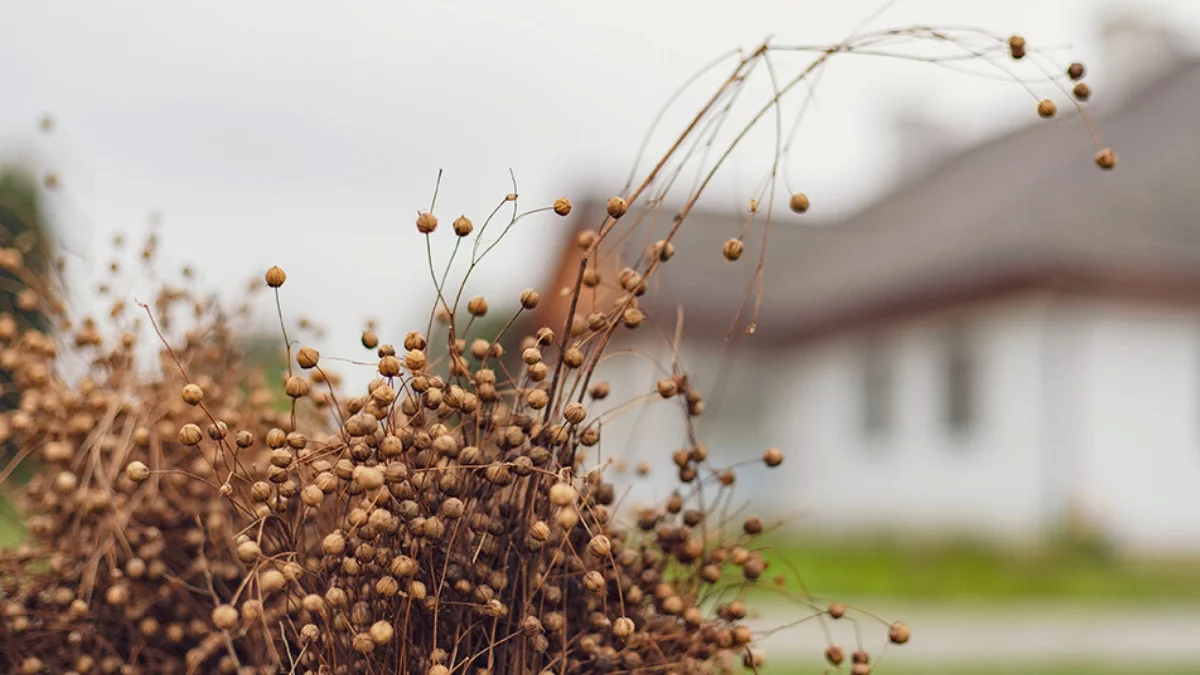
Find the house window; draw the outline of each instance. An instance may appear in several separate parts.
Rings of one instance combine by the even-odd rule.
[[[768,412],[767,379],[772,374],[741,350],[721,357],[714,362],[711,376],[693,382],[705,393],[705,412],[702,418],[701,439],[709,445],[710,455],[715,462],[733,462],[760,455],[767,444],[764,426],[769,422]]]
[[[946,331],[943,353],[942,373],[943,383],[943,417],[946,428],[950,433],[957,435],[968,433],[975,426],[977,414],[977,403],[978,369],[969,332],[964,324],[959,323],[952,326]]]
[[[871,335],[864,341],[861,364],[861,424],[864,434],[870,437],[880,437],[889,432],[893,421],[893,380],[892,365],[886,343],[880,335]]]

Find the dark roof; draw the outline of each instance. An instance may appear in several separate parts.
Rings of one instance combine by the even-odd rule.
[[[1192,290],[1200,287],[1200,62],[1191,61],[1177,67],[1092,119],[1101,140],[1116,150],[1120,161],[1113,172],[1100,171],[1093,162],[1094,147],[1084,122],[1065,109],[1058,120],[1040,122],[957,154],[841,222],[819,223],[812,216],[778,212],[772,222],[765,267],[765,287],[757,331],[765,340],[786,340],[826,328],[853,316],[876,313],[921,299],[927,305],[976,288],[997,288],[1018,280],[1104,280],[1111,285],[1157,279],[1186,280]],[[756,223],[746,237],[746,251],[740,262],[724,264],[721,243],[740,232],[742,215],[693,212],[676,238],[677,258],[666,265],[642,303],[652,311],[673,316],[676,305],[683,305],[687,325],[721,339],[744,296],[760,251],[762,223]]]

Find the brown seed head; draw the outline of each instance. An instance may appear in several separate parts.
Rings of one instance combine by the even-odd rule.
[[[580,232],[576,238],[576,245],[583,250],[588,250],[598,243],[600,239],[599,233],[592,229],[587,229]]]
[[[672,258],[675,252],[674,244],[666,240],[661,240],[652,245],[651,256],[661,262],[666,262]]]
[[[601,534],[594,537],[589,541],[587,548],[590,554],[598,558],[606,558],[611,554],[612,548],[612,541],[606,536]]]
[[[390,642],[394,634],[394,627],[387,621],[381,620],[373,623],[369,630],[369,634],[374,643],[381,646]]]
[[[1117,162],[1117,154],[1110,148],[1104,148],[1095,155],[1095,162],[1101,169],[1110,170],[1114,168]]]
[[[376,648],[376,643],[368,633],[358,633],[353,638],[351,644],[353,649],[363,655],[370,654]]]
[[[1057,111],[1057,105],[1052,99],[1043,99],[1038,103],[1037,110],[1040,117],[1046,119],[1054,117]]]
[[[564,417],[570,424],[578,424],[582,422],[586,419],[587,411],[579,402],[572,402],[564,408]]]
[[[1022,59],[1026,53],[1026,42],[1024,38],[1020,36],[1014,35],[1009,38],[1009,49],[1011,57],[1016,60]]]
[[[846,607],[841,603],[835,603],[831,603],[827,609],[829,616],[834,619],[840,619],[845,615]]]
[[[577,490],[570,483],[560,482],[551,486],[549,494],[550,500],[553,505],[559,507],[564,507],[574,503],[578,496]]]
[[[740,258],[744,250],[744,245],[739,239],[731,238],[725,242],[722,248],[722,252],[727,261],[735,261]]]
[[[834,666],[840,665],[845,659],[844,649],[840,646],[836,645],[832,645],[826,648],[824,655],[827,661]]]
[[[379,343],[379,339],[375,332],[368,329],[363,332],[361,338],[361,342],[364,347],[368,349],[375,349]]]
[[[285,382],[285,393],[290,397],[294,399],[301,398],[307,395],[310,390],[310,386],[307,380],[300,376],[296,375],[291,375]]]
[[[401,370],[401,365],[399,360],[394,356],[385,356],[379,361],[378,372],[384,377],[394,377],[399,375]]]
[[[323,501],[324,493],[322,489],[315,484],[310,484],[301,491],[301,501],[308,506],[313,507],[320,506]]]
[[[1074,97],[1081,102],[1089,99],[1091,94],[1091,90],[1088,84],[1084,82],[1078,82],[1073,88],[1072,92]]]
[[[239,544],[237,548],[237,556],[240,561],[247,564],[255,562],[263,555],[260,547],[254,540],[247,540]]]
[[[425,367],[426,359],[424,352],[419,350],[413,349],[408,352],[405,357],[405,364],[408,369],[415,372],[421,370]]]
[[[419,332],[413,331],[406,334],[404,342],[404,348],[407,350],[424,350],[427,345],[426,338]]]
[[[621,639],[627,639],[635,632],[635,625],[632,619],[623,616],[616,619],[612,625],[612,631],[615,636]]]
[[[606,583],[602,573],[595,570],[591,570],[584,575],[583,580],[584,587],[590,592],[598,595],[604,592],[606,588]]]
[[[784,458],[783,453],[777,448],[768,448],[764,453],[763,458],[766,465],[770,467],[776,467],[780,465]]]
[[[550,535],[550,529],[548,524],[543,521],[535,521],[530,527],[529,534],[535,541],[544,542],[548,540]]]
[[[265,278],[267,285],[272,288],[279,288],[286,282],[286,272],[277,266],[272,266],[266,273]]]
[[[353,468],[352,475],[352,480],[360,485],[367,490],[373,490],[378,488],[383,485],[384,479],[384,474],[379,467],[373,466],[358,465]]]
[[[806,194],[797,192],[791,195],[789,202],[789,208],[794,212],[798,214],[804,214],[809,208],[810,204],[809,199]]]
[[[902,622],[894,622],[889,627],[889,640],[895,644],[904,644],[908,642],[911,636],[911,632],[908,626]]]
[[[129,479],[135,482],[142,482],[149,478],[150,472],[149,468],[144,463],[135,460],[127,465],[126,470],[126,474]]]
[[[746,534],[755,535],[760,534],[763,530],[763,524],[760,518],[751,516],[744,521],[743,529]]]
[[[657,390],[660,396],[665,399],[673,397],[678,394],[678,385],[672,378],[667,378],[657,382]]]
[[[1083,78],[1085,74],[1085,68],[1083,64],[1078,62],[1071,63],[1066,71],[1071,80],[1077,81]]]
[[[553,209],[556,214],[563,217],[567,216],[571,212],[572,206],[571,202],[566,197],[561,197],[556,199],[553,205]]]
[[[314,368],[318,364],[319,358],[319,353],[315,348],[305,346],[301,348],[297,354],[297,361],[301,368],[306,369]]]
[[[325,555],[334,556],[340,555],[345,551],[346,545],[345,539],[341,533],[337,532],[333,532],[324,537],[322,544],[322,551]]]
[[[454,220],[453,225],[454,232],[460,237],[464,237],[470,234],[473,229],[473,224],[471,220],[464,215],[462,215]]]
[[[416,225],[419,232],[423,234],[430,234],[436,230],[438,223],[438,219],[431,213],[420,213],[417,218]]]
[[[189,383],[182,388],[182,399],[188,404],[194,406],[198,405],[203,401],[204,393],[201,387],[193,383]]]
[[[179,442],[184,445],[193,446],[197,445],[201,442],[203,435],[199,426],[195,424],[187,424],[180,428],[178,438]]]
[[[259,574],[259,586],[261,591],[265,594],[272,595],[282,590],[287,584],[286,578],[279,570],[273,569],[269,569]]]
[[[520,302],[523,308],[528,309],[533,309],[537,307],[540,301],[540,294],[534,289],[530,288],[522,292],[520,296]]]
[[[614,196],[609,199],[606,204],[606,211],[609,216],[617,220],[627,213],[628,205],[624,199],[618,196]]]
[[[221,604],[214,609],[211,617],[214,625],[221,630],[227,630],[235,628],[238,624],[239,620],[239,614],[236,608],[229,604]]]
[[[543,408],[548,404],[549,396],[545,390],[539,389],[533,389],[527,395],[526,400],[530,407],[536,410],[539,410]]]
[[[471,299],[468,303],[468,312],[474,316],[481,317],[487,314],[488,309],[488,305],[485,298],[478,296]]]
[[[582,365],[584,358],[583,352],[577,347],[571,346],[562,354],[562,360],[565,365],[570,368],[577,368]]]

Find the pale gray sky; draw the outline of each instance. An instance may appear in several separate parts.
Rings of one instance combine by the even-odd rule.
[[[548,203],[556,196],[618,191],[643,132],[667,94],[703,64],[734,46],[752,47],[769,34],[784,43],[836,42],[881,5],[881,0],[722,2],[705,0],[576,2],[467,0],[449,3],[274,1],[241,2],[0,0],[0,149],[8,156],[28,156],[58,169],[64,182],[55,206],[75,247],[101,246],[117,230],[140,236],[150,210],[164,213],[163,248],[168,261],[196,264],[207,284],[229,291],[276,263],[290,274],[285,301],[291,315],[307,313],[333,327],[326,349],[345,355],[365,316],[377,316],[394,339],[410,327],[405,284],[427,283],[423,245],[413,226],[416,209],[427,207],[438,168],[446,170],[438,212],[446,222],[463,212],[479,220],[509,188],[508,170],[515,171],[526,208]],[[1032,99],[1017,87],[912,64],[860,61],[833,67],[820,85],[818,110],[806,119],[801,151],[790,168],[821,214],[842,212],[874,194],[894,168],[887,124],[896,107],[916,106],[967,139],[992,133],[1032,117]],[[1076,56],[1091,65],[1098,99],[1104,96],[1105,64],[1096,37],[1100,15],[1117,0],[900,0],[872,24],[878,27],[918,23],[974,25],[1000,33],[1020,32],[1036,45],[1072,46],[1064,61]],[[711,204],[722,209],[743,202],[762,171],[763,156],[740,156],[713,192]],[[1138,2],[1139,11],[1167,16],[1194,40],[1200,28],[1200,1]],[[529,266],[512,267],[500,254],[484,272],[491,292],[514,294],[531,281]],[[551,216],[521,226],[504,246],[512,250],[544,242],[558,224]],[[48,111],[57,119],[57,133],[48,139],[35,133],[37,119]],[[101,270],[108,257],[94,254],[85,265]]]

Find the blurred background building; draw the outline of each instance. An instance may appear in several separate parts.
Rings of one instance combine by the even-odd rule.
[[[723,263],[721,243],[740,232],[746,213],[692,213],[676,239],[676,253],[641,302],[664,325],[617,343],[631,352],[611,358],[606,377],[629,386],[616,401],[647,391],[663,376],[633,352],[667,355],[677,309],[682,310],[681,362],[710,400],[699,424],[714,456],[730,461],[759,455],[769,445],[787,450],[786,470],[776,475],[747,469],[744,479],[765,489],[774,512],[794,514],[792,525],[830,532],[900,528],[909,532],[971,533],[1005,541],[1035,541],[1064,527],[1090,528],[1128,551],[1200,550],[1200,242],[1200,123],[1200,62],[1178,56],[1156,28],[1140,33],[1124,24],[1130,62],[1149,61],[1126,70],[1133,78],[1118,101],[1092,114],[1106,141],[1121,150],[1119,171],[1105,174],[1081,159],[1085,126],[1035,124],[977,146],[948,150],[936,139],[910,135],[903,142],[938,155],[921,157],[893,190],[845,219],[815,223],[777,212],[765,253],[765,286],[755,334],[741,336],[754,303],[752,274],[760,252],[760,225],[750,229],[741,261]],[[684,437],[679,407],[656,403],[654,412],[627,415],[608,429],[607,444],[670,470],[670,453]],[[578,257],[567,254],[556,284],[573,281]],[[593,225],[603,200],[579,210],[581,225]]]
[[[527,218],[475,272],[464,295],[486,294],[501,324],[523,288],[537,285],[555,327],[557,290],[577,271],[571,229],[597,224],[604,199],[618,191],[648,124],[671,91],[717,54],[775,31],[779,43],[821,44],[841,38],[883,6],[873,26],[942,23],[1021,33],[1057,58],[1084,60],[1095,94],[1085,107],[1105,144],[1117,148],[1121,165],[1110,175],[1091,167],[1089,131],[1064,104],[1056,120],[1031,123],[1035,98],[1006,78],[977,77],[898,60],[839,60],[800,129],[790,182],[814,199],[805,217],[778,212],[765,253],[755,224],[740,262],[724,264],[721,244],[742,229],[745,202],[774,147],[770,132],[747,141],[676,239],[677,253],[642,300],[654,319],[610,349],[601,372],[613,384],[599,457],[653,464],[652,476],[620,481],[623,505],[672,488],[670,453],[686,441],[681,410],[661,401],[616,414],[621,402],[650,392],[669,366],[676,318],[683,320],[679,359],[707,400],[697,430],[717,465],[746,461],[777,445],[788,455],[781,469],[741,468],[729,518],[767,512],[790,529],[773,540],[772,573],[799,571],[814,592],[910,622],[917,637],[879,672],[931,674],[1200,673],[1200,496],[1200,101],[1200,4],[1191,0],[939,0],[729,3],[711,0],[678,3],[329,3],[318,0],[108,4],[0,1],[0,159],[26,168],[17,182],[0,182],[0,199],[33,205],[61,243],[73,303],[86,309],[90,290],[109,278],[109,242],[122,233],[138,243],[149,228],[160,240],[156,282],[193,263],[198,285],[234,299],[272,263],[288,269],[284,317],[327,329],[299,333],[328,359],[362,360],[358,336],[372,317],[384,343],[427,326],[432,285],[425,239],[412,227],[416,209],[428,208],[438,170],[446,169],[436,208],[444,224],[430,251],[440,270],[456,244],[445,225],[461,212],[480,222],[513,189],[529,209],[568,195],[577,206],[570,220]],[[766,639],[779,672],[819,672],[826,634],[806,624]],[[246,343],[274,373],[280,370],[275,306],[267,302]],[[765,254],[765,286],[754,336],[742,335],[755,299],[751,275]],[[761,625],[775,627],[810,610],[780,601]],[[859,625],[840,622],[831,635],[844,645],[860,642]],[[347,387],[365,385],[374,369],[345,365]],[[660,129],[671,129],[695,109],[685,99]],[[1080,533],[1105,545],[1080,552],[1070,546]],[[36,133],[45,113],[59,121],[50,137]],[[147,291],[131,284],[114,291],[130,301]],[[491,337],[499,327],[488,323],[469,337]],[[958,539],[985,540],[990,548],[959,546]],[[36,194],[51,175],[57,189]]]

